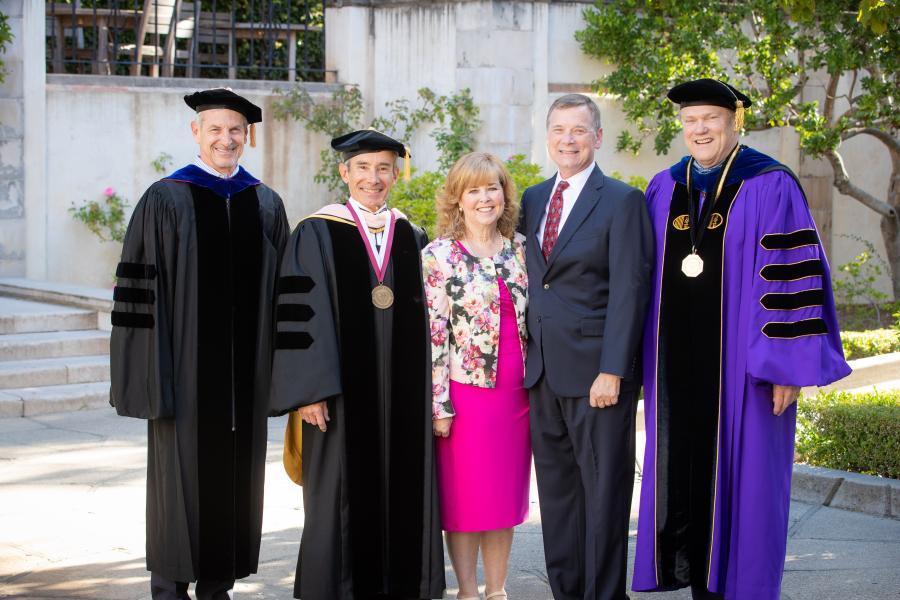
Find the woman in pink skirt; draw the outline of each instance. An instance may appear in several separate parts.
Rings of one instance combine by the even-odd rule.
[[[479,599],[475,568],[480,548],[484,566],[486,599],[506,600],[505,583],[514,527],[527,518],[531,455],[527,390],[523,388],[526,329],[525,320],[527,281],[523,237],[515,232],[519,208],[514,185],[503,163],[491,154],[473,153],[461,157],[450,171],[437,204],[439,236],[421,251],[431,329],[433,381],[433,416],[442,522],[450,557],[459,583],[458,599]]]

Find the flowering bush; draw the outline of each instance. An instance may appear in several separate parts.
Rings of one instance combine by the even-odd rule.
[[[125,210],[129,206],[126,200],[116,193],[115,188],[107,187],[103,192],[103,198],[99,200],[87,200],[80,206],[73,205],[68,209],[75,219],[85,224],[91,232],[95,234],[102,241],[109,241],[122,242],[126,231]]]

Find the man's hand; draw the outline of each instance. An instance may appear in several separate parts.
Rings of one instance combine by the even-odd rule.
[[[301,407],[298,411],[302,419],[306,422],[319,428],[324,433],[327,429],[327,423],[330,419],[328,412],[327,406],[325,401],[321,401],[307,406]]]
[[[612,374],[600,373],[592,384],[589,394],[590,406],[598,408],[604,408],[617,404],[620,387],[621,377]]]
[[[440,437],[447,438],[449,435],[453,417],[446,417],[434,420],[433,421],[433,432],[435,436]]]
[[[784,386],[773,384],[773,414],[776,416],[781,416],[789,406],[797,400],[800,391],[800,387],[794,386]]]

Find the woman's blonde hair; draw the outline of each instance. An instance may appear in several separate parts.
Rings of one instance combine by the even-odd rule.
[[[474,152],[462,156],[453,166],[448,173],[445,184],[436,199],[437,225],[438,236],[448,236],[454,239],[462,239],[465,235],[465,223],[459,201],[465,191],[497,180],[501,185],[504,196],[504,205],[502,213],[497,223],[498,230],[504,237],[512,239],[518,223],[519,203],[515,185],[508,171],[502,161],[490,153]]]

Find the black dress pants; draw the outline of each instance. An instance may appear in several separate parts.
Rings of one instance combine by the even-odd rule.
[[[591,408],[588,397],[576,398],[557,397],[543,379],[530,390],[530,413],[531,435],[539,496],[546,566],[551,589],[555,600],[626,600],[626,573],[629,520],[634,478],[636,390],[623,390],[616,405],[605,408]]]
[[[175,582],[155,573],[151,573],[151,594],[153,600],[191,600],[188,594],[188,582]],[[201,580],[196,583],[195,594],[197,600],[231,600],[233,596],[232,591],[235,581],[231,580],[215,581]]]

